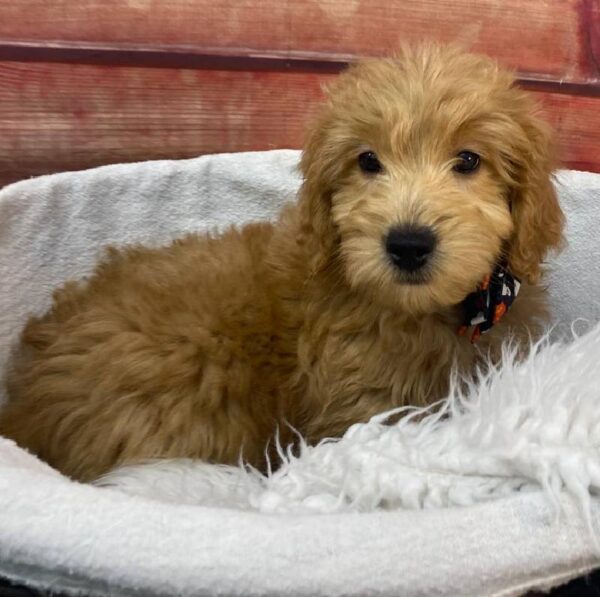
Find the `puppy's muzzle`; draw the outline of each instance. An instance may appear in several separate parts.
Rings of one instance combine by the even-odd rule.
[[[418,271],[426,265],[434,250],[437,242],[435,235],[431,229],[423,227],[419,228],[391,228],[385,240],[385,249],[393,264],[401,271],[410,273]]]

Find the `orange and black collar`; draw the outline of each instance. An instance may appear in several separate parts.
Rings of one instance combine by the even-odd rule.
[[[520,288],[520,281],[509,272],[504,264],[499,264],[491,274],[485,277],[477,289],[466,297],[462,304],[463,315],[462,324],[458,331],[460,335],[466,335],[469,328],[473,328],[471,335],[471,342],[475,343],[481,335],[490,329],[505,315],[517,296]]]

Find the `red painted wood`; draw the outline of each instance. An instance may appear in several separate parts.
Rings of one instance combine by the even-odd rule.
[[[173,0],[166,2],[159,0],[22,0],[18,2],[2,0],[0,4],[0,41],[36,41],[43,44],[52,41],[79,43],[99,43],[126,46],[173,47],[211,54],[292,56],[328,60],[363,55],[388,54],[402,43],[427,39],[458,42],[467,48],[488,53],[522,72],[572,81],[584,81],[598,77],[594,56],[598,56],[598,0],[385,0],[296,0],[292,2],[277,0]]]
[[[586,24],[582,28],[583,47],[588,56],[587,60],[590,65],[591,77],[600,80],[600,0],[582,0],[580,21]]]
[[[226,49],[212,50],[212,54],[202,54],[199,50],[168,47],[134,47],[130,46],[124,47],[113,44],[76,44],[65,42],[44,45],[28,42],[0,42],[0,61],[11,62],[46,62],[66,64],[78,64],[180,69],[231,70],[236,71],[337,74],[351,63],[351,59],[341,59],[333,55],[320,58],[308,58],[304,56],[286,56],[272,53],[260,56],[244,54],[234,54]],[[600,96],[600,80],[588,79],[578,81],[548,78],[542,75],[523,73],[516,73],[516,80],[531,90],[597,97]]]
[[[600,172],[600,98],[580,97],[551,93],[540,93],[536,95],[544,108],[544,112],[548,120],[558,132],[560,156],[564,165],[573,169]]]
[[[329,75],[261,72],[210,71],[9,62],[0,64],[0,181],[4,183],[33,175],[123,161],[188,157],[210,152],[256,150],[300,146],[303,128],[322,95],[320,85],[330,79]],[[576,168],[600,171],[600,98],[538,93],[558,130],[566,163]]]
[[[582,31],[578,0],[465,0],[429,0],[373,1],[316,0],[302,2],[302,9],[294,13],[291,29],[297,34],[292,38],[291,47],[323,51],[341,51],[337,48],[350,48],[353,53],[360,55],[387,53],[403,42],[419,42],[424,39],[457,43],[470,50],[483,52],[496,57],[506,64],[524,73],[535,73],[572,80],[586,79],[590,71],[587,58],[582,55],[579,38]],[[319,28],[307,24],[320,22]]]
[[[351,63],[351,60],[341,59],[332,55],[321,58],[294,57],[275,54],[257,56],[253,55],[235,55],[226,49],[213,50],[211,54],[204,54],[194,49],[185,49],[170,47],[123,47],[113,44],[76,44],[65,42],[42,45],[29,42],[0,42],[0,61],[11,62],[47,62],[51,63],[183,69],[223,70],[262,72],[310,73],[337,74]],[[516,73],[516,80],[531,90],[596,97],[600,97],[600,80],[587,79],[579,81],[549,78],[541,75],[522,73]]]
[[[84,168],[113,162],[163,158],[189,157],[205,153],[265,149],[299,146],[304,124],[321,93],[320,86],[326,77],[322,75],[274,73],[156,69],[14,62],[0,64],[0,180],[5,182],[43,173]]]

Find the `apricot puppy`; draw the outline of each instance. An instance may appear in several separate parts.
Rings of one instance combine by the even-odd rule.
[[[484,351],[494,350],[508,334],[527,335],[543,313],[543,296],[536,288],[546,252],[561,243],[563,219],[550,179],[553,164],[551,135],[526,93],[514,87],[513,77],[488,59],[441,47],[420,47],[394,59],[364,61],[338,77],[307,139],[301,162],[304,180],[297,203],[286,207],[276,223],[255,223],[217,236],[191,235],[161,249],[138,247],[111,250],[88,282],[69,282],[55,293],[51,311],[28,322],[8,380],[10,401],[0,416],[0,431],[74,479],[90,480],[125,462],[161,457],[191,457],[228,464],[243,458],[260,468],[277,427],[286,443],[291,424],[311,442],[343,433],[348,426],[394,406],[428,404],[444,396],[453,364],[468,374]],[[456,332],[464,321],[465,300],[499,264],[522,282],[521,292],[509,314],[476,344]]]

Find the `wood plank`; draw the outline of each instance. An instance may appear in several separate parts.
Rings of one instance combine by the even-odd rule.
[[[425,39],[459,44],[468,49],[489,54],[523,73],[535,73],[572,80],[586,79],[590,73],[589,61],[582,55],[580,40],[582,32],[580,6],[578,0],[529,0],[525,3],[521,0],[429,0],[377,1],[317,0],[305,2],[302,10],[293,15],[291,46],[308,50],[335,51],[339,48],[349,47],[353,53],[360,55],[387,53],[403,42],[417,43]],[[306,25],[315,22],[323,23],[317,28]]]
[[[576,97],[562,94],[550,93],[536,93],[545,114],[548,120],[558,132],[559,145],[561,161],[568,167],[578,170],[600,172],[600,98],[584,97]]]
[[[112,45],[83,45],[64,42],[42,45],[25,42],[0,42],[0,60],[11,62],[52,62],[64,64],[77,64],[182,69],[287,72],[285,73],[312,73],[337,74],[349,65],[351,60],[344,60],[331,56],[319,58],[293,57],[274,54],[262,55],[234,55],[225,51],[221,53],[203,54],[193,49],[154,47],[124,47]],[[529,73],[516,73],[517,81],[532,90],[598,97],[600,96],[600,80],[589,79],[578,81],[551,78]]]
[[[225,0],[215,3],[211,0],[127,0],[52,0],[21,0],[17,2],[0,1],[0,41],[57,42],[109,44],[124,47],[176,48],[205,54],[266,55],[332,60],[342,60],[359,55],[380,55],[395,50],[401,43],[429,39],[458,42],[467,48],[488,53],[521,72],[570,81],[598,80],[598,72],[592,49],[598,47],[597,0],[462,0],[298,0],[288,3],[277,0]]]
[[[33,175],[71,169],[80,169],[113,162],[152,159],[189,157],[205,153],[281,148],[300,145],[304,123],[321,92],[320,86],[327,77],[322,75],[276,73],[155,69],[14,62],[0,64],[0,178],[4,183]]]
[[[159,69],[12,62],[0,64],[0,180],[4,183],[34,175],[124,161],[189,157],[205,153],[256,150],[301,146],[303,127],[322,96],[321,85],[330,79],[330,75]],[[600,98],[538,93],[558,129],[566,164],[576,168],[600,171]]]

